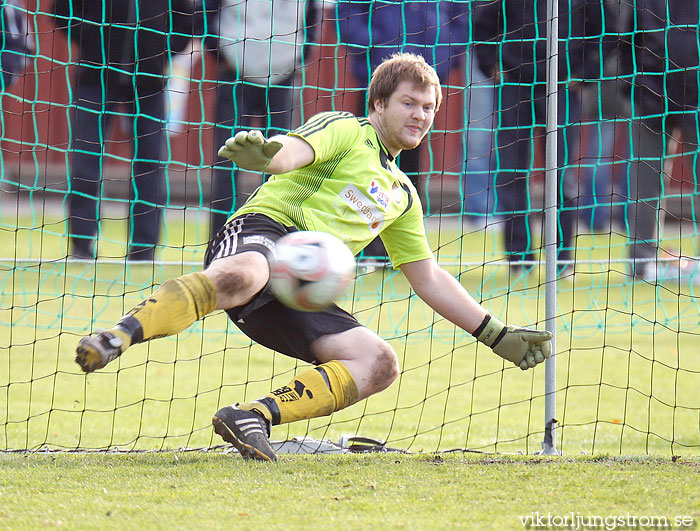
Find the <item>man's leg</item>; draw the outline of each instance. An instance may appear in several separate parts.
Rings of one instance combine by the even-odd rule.
[[[693,195],[691,202],[692,211],[684,216],[695,222],[696,226],[696,235],[698,231],[697,225],[700,224],[700,142],[698,134],[700,126],[700,118],[697,113],[687,113],[682,116],[682,131],[685,153],[693,153],[693,173],[692,177]]]
[[[648,260],[657,257],[658,245],[658,208],[662,187],[662,174],[665,144],[665,136],[660,118],[638,119],[632,123],[632,138],[633,152],[630,176],[630,202],[628,206],[629,240],[629,255],[633,262],[633,273],[651,280],[655,279],[656,263]]]
[[[221,408],[212,419],[215,431],[227,441],[235,445],[244,457],[267,461],[276,459],[268,440],[270,426],[329,415],[387,388],[398,377],[398,361],[394,350],[382,339],[366,327],[358,326],[344,332],[322,336],[311,344],[311,351],[320,364],[296,376],[286,385],[257,400]]]
[[[579,216],[579,182],[574,168],[579,164],[579,154],[581,131],[581,91],[574,88],[565,89],[560,87],[558,99],[559,105],[559,128],[557,156],[557,166],[562,168],[559,172],[558,213],[559,217],[558,242],[558,258],[564,261],[574,259]],[[574,272],[574,264],[562,264],[557,270],[565,276]]]
[[[136,93],[135,112],[135,125],[136,137],[134,141],[134,160],[132,168],[132,190],[133,198],[130,215],[129,258],[133,260],[153,260],[156,246],[159,238],[162,215],[161,208],[164,184],[163,180],[164,176],[162,159],[165,140],[164,117],[164,97],[162,92],[150,93],[151,87]]]
[[[220,81],[216,89],[217,124],[214,142],[216,150],[238,131],[253,128],[261,128],[260,121],[267,120],[265,103],[266,89],[237,78],[237,74],[224,66],[220,66]],[[248,182],[249,174],[247,170],[235,169],[230,161],[221,159],[215,154],[215,165],[212,172],[212,182],[210,238],[214,239],[229,217],[246,202],[252,190]]]
[[[503,84],[496,92],[499,99],[498,128],[496,135],[497,149],[497,166],[495,198],[497,213],[504,217],[504,228],[505,248],[509,261],[532,260],[532,235],[530,229],[528,212],[530,207],[528,178],[532,140],[534,113],[529,86]]]
[[[274,425],[283,424],[328,415],[387,388],[398,376],[398,361],[395,353],[388,343],[366,327],[360,326],[341,333],[323,336],[312,344],[312,350],[320,364],[296,377],[286,386],[274,391],[265,397],[250,403],[250,408],[264,405],[263,415]],[[240,407],[246,408],[247,404],[241,404]]]
[[[233,210],[241,204],[234,205],[235,190],[234,185],[235,174],[231,160],[219,158],[216,153],[229,137],[233,136],[237,127],[236,116],[246,110],[241,108],[242,102],[234,102],[234,95],[236,74],[221,61],[219,65],[219,79],[215,90],[216,98],[216,122],[214,130],[214,163],[212,167],[210,233],[210,238],[213,239],[226,222]]]
[[[260,252],[247,252],[217,260],[202,273],[198,272],[167,280],[149,297],[127,313],[113,328],[81,339],[77,348],[76,361],[87,373],[101,368],[120,355],[131,345],[156,338],[174,335],[186,329],[199,319],[217,309],[227,309],[245,304],[266,285],[269,277],[269,269],[266,257]]]
[[[468,86],[466,107],[465,111],[466,119],[465,141],[466,149],[465,171],[463,178],[464,199],[463,204],[465,214],[471,216],[474,221],[480,221],[486,224],[486,217],[493,209],[493,195],[491,175],[495,155],[494,144],[494,89],[493,80],[485,76],[478,67],[475,54],[468,54],[467,63]]]
[[[700,116],[695,112],[688,112],[679,117],[681,131],[684,147],[683,146],[684,153],[693,153],[692,162],[693,162],[691,180],[692,191],[690,203],[690,211],[682,211],[682,218],[687,221],[690,220],[693,225],[693,234],[697,239],[696,244],[700,246],[700,238],[698,238],[700,225],[700,144],[698,134],[700,123]],[[686,260],[680,260],[679,265],[680,269],[679,274],[686,277],[696,285],[700,285],[700,267],[695,260],[690,262],[689,269],[683,270],[683,264]],[[693,255],[698,256],[698,247],[696,246]]]
[[[90,73],[80,72],[77,83],[71,127],[72,146],[70,181],[71,188],[69,209],[72,255],[77,258],[94,259],[94,243],[97,236],[101,194],[100,187],[102,171],[102,151],[105,144],[108,121],[105,113],[106,87],[85,79]]]

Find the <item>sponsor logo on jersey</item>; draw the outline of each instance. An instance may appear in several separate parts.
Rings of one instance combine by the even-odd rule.
[[[375,180],[372,180],[367,190],[370,196],[374,198],[377,203],[386,209],[391,201],[389,195],[382,190]]]
[[[366,138],[365,143],[369,148],[376,150],[376,148],[373,144],[370,139],[367,139]]]
[[[377,207],[374,202],[370,199],[354,185],[350,184],[344,188],[340,194],[341,198],[359,215],[366,220],[368,228],[372,234],[378,234],[382,227],[385,221],[383,213]]]

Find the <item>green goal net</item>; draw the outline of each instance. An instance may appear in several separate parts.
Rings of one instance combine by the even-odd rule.
[[[365,113],[365,86],[375,62],[396,50],[419,52],[440,72],[445,97],[432,131],[415,153],[403,153],[398,162],[415,184],[423,201],[428,238],[437,258],[493,315],[508,323],[544,328],[547,287],[557,283],[555,392],[546,394],[544,367],[522,373],[427,307],[375,246],[359,257],[357,277],[340,304],[390,343],[399,356],[401,375],[388,390],[330,416],[273,428],[272,440],[301,438],[336,441],[347,435],[369,437],[406,451],[458,450],[535,453],[543,447],[546,400],[556,399],[555,446],[564,453],[667,454],[700,453],[700,359],[694,346],[700,334],[700,274],[697,270],[698,50],[697,4],[680,14],[671,6],[657,18],[627,2],[559,2],[557,173],[559,261],[556,278],[546,278],[544,249],[547,98],[547,1],[470,1],[155,1],[96,2],[4,1],[3,10],[0,182],[0,450],[157,450],[216,447],[222,443],[211,427],[211,414],[224,405],[257,398],[285,384],[307,365],[252,343],[219,311],[177,335],[137,345],[103,369],[85,376],[74,361],[77,340],[92,331],[107,328],[169,278],[199,270],[212,231],[262,182],[266,175],[236,170],[215,155],[222,138],[252,126],[270,134],[287,131],[325,109]],[[4,13],[12,9],[26,21],[27,33],[18,49],[11,38],[23,34]],[[21,59],[23,74],[9,76],[12,59]],[[674,58],[679,48],[691,58]]]

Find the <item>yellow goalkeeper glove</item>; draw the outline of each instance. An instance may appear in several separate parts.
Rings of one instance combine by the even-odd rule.
[[[488,314],[483,322],[472,335],[479,341],[490,347],[496,354],[507,360],[512,362],[523,370],[533,367],[549,358],[552,350],[551,341],[552,335],[549,331],[537,330],[508,326]]]
[[[228,158],[241,168],[256,171],[262,171],[267,168],[275,154],[282,148],[282,143],[275,141],[268,141],[259,130],[254,130],[250,131],[240,131],[235,136],[228,139],[218,152],[219,157]]]

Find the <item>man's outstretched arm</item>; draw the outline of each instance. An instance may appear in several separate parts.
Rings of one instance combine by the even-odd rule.
[[[438,313],[474,336],[478,340],[490,347],[495,353],[524,370],[535,366],[551,356],[551,332],[505,325],[488,313],[463,287],[453,276],[439,266],[433,258],[402,264],[400,268],[419,297]]]
[[[315,155],[312,147],[304,140],[296,136],[276,135],[267,140],[259,130],[239,131],[235,136],[228,139],[224,145],[219,148],[218,155],[223,158],[227,158],[234,162],[239,168],[256,171],[264,171],[271,174],[282,174],[303,167],[313,162]]]

